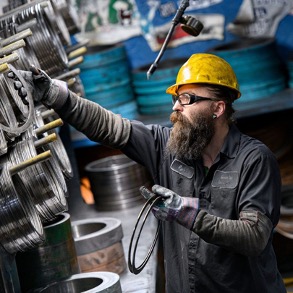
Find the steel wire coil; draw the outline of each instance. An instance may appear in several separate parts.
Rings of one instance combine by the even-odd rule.
[[[73,176],[73,172],[71,164],[69,157],[58,132],[57,133],[56,129],[52,129],[52,130],[47,131],[47,134],[54,134],[57,136],[57,140],[54,141],[46,146],[46,148],[50,149],[52,152],[55,159],[65,178],[66,179],[71,179]],[[39,119],[39,125],[45,124],[50,122],[59,117],[54,111],[50,110],[48,110],[45,106],[41,105],[36,107],[35,106],[35,111],[36,115]]]
[[[15,67],[24,70],[29,70],[29,69],[32,64],[37,67],[40,67],[39,61],[34,51],[29,42],[28,43],[27,41],[25,46],[18,49],[17,53],[19,57],[20,58],[13,63]],[[11,37],[17,34],[18,33],[17,28],[18,25],[15,23],[8,23],[0,32],[0,37],[4,39],[7,38]]]
[[[59,5],[62,5],[63,0],[57,0],[62,4],[55,5],[57,4],[53,1],[41,0],[36,0],[32,1],[28,1],[28,4],[19,7],[19,10],[23,10],[27,8],[29,6],[37,4],[35,3],[40,3],[46,11],[47,14],[49,18],[50,24],[53,26],[61,40],[63,45],[69,45],[70,43],[70,35],[64,19],[58,8]]]
[[[21,177],[17,174],[11,176],[9,169],[10,164],[3,164],[1,170],[0,193],[0,241],[5,250],[10,253],[14,253],[18,251],[23,251],[36,246],[44,241],[43,234],[43,228],[40,217],[39,217],[28,191]]]
[[[4,131],[0,128],[0,157],[4,154],[6,154],[8,149],[8,146],[7,141],[5,137]]]
[[[46,163],[48,167],[48,171],[52,173],[52,178],[56,178],[60,185],[64,191],[65,195],[67,191],[67,187],[64,175],[61,168],[61,163],[59,162],[63,160],[64,159],[59,157],[58,149],[57,148],[62,146],[63,145],[60,138],[61,137],[57,137],[57,132],[53,129],[42,134],[42,137],[45,137],[53,133],[56,135],[57,139],[48,144],[46,144],[41,147],[44,151],[49,150],[51,150],[53,155],[51,159],[46,162]],[[39,128],[45,125],[45,123],[42,116],[40,112],[36,110],[36,112],[34,122],[34,128]],[[35,139],[39,139],[36,137],[33,131],[32,137],[35,137]]]
[[[31,38],[27,39],[27,41],[31,46],[34,50],[37,57],[40,63],[40,67],[45,71],[51,76],[57,75],[64,71],[68,69],[68,60],[66,52],[64,48],[61,40],[57,32],[55,27],[51,21],[55,14],[50,14],[50,10],[46,9],[45,5],[41,3],[37,3],[30,6],[23,10],[18,12],[16,19],[20,25],[30,20],[35,18],[37,21],[37,25],[31,27],[33,34]],[[48,1],[44,1],[48,8],[51,5]]]
[[[143,198],[139,193],[139,187],[143,185],[151,186],[152,180],[149,174],[145,168],[122,154],[108,157],[92,162],[86,165],[85,170],[90,182],[92,192],[93,192],[95,203],[98,209],[105,210],[116,210],[136,206],[142,202]]]
[[[53,155],[51,158],[41,163],[46,176],[46,180],[50,186],[53,192],[56,201],[53,212],[54,213],[53,217],[46,217],[43,221],[45,222],[55,218],[57,214],[58,214],[67,210],[67,203],[66,199],[67,187],[65,180],[60,168],[55,159]],[[35,156],[35,151],[39,152],[45,151],[48,149],[48,145],[44,145],[40,150],[36,150],[34,147],[28,148],[32,151],[31,155]],[[33,136],[31,136],[33,142],[34,141]],[[57,206],[58,210],[54,212]],[[51,208],[48,209],[51,211]]]
[[[67,46],[71,44],[70,34],[67,27],[64,19],[63,16],[58,8],[58,6],[55,2],[59,2],[59,6],[65,0],[61,0],[55,1],[52,0],[47,3],[48,4],[45,10],[48,11],[47,14],[49,18],[51,25],[55,26],[56,31],[61,41],[64,46]],[[45,1],[41,1],[39,2],[43,2]]]
[[[80,22],[77,12],[73,5],[64,0],[51,0],[54,9],[58,11],[62,17],[64,21],[65,25],[69,32],[69,34],[74,34],[80,32],[81,29]]]
[[[30,193],[33,199],[34,203],[41,218],[42,222],[46,222],[55,218],[58,214],[67,210],[67,204],[64,191],[56,178],[56,174],[50,168],[46,162],[42,162],[29,167],[19,173],[19,174]],[[16,143],[9,153],[9,161],[13,164],[17,164],[28,159],[35,157],[37,154],[32,137],[29,137],[24,140]]]
[[[5,74],[1,74],[0,77],[1,86],[4,90],[7,97],[11,100],[10,105],[11,105],[16,118],[17,118],[18,123],[22,124],[21,120],[25,120],[29,115],[29,108],[26,102],[24,104],[24,102],[18,94],[18,93],[15,89],[13,84],[13,80],[9,78],[8,77],[7,79]],[[7,113],[8,116],[12,115],[10,114],[12,113]]]
[[[24,100],[20,97],[15,89],[13,84],[15,79],[20,80],[25,87],[26,83],[18,72],[12,65],[8,65],[10,70],[14,75],[14,80],[8,77],[7,78],[7,73],[3,74],[0,74],[0,97],[1,95],[0,104],[0,129],[5,130],[5,136],[7,140],[13,139],[28,129],[29,126],[32,122],[34,110],[33,100],[30,92],[28,91],[26,99]]]

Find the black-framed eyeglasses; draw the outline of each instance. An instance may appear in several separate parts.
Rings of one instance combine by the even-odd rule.
[[[178,101],[181,106],[188,105],[190,105],[197,102],[205,100],[214,100],[216,99],[205,97],[199,96],[192,94],[186,93],[181,94],[176,96],[174,94],[172,97],[172,101],[173,105]]]

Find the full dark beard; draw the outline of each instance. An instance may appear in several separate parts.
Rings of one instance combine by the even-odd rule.
[[[211,110],[204,112],[199,115],[198,114],[194,117],[192,117],[192,122],[191,122],[179,112],[173,112],[170,117],[171,122],[174,124],[167,146],[167,152],[172,155],[176,156],[180,160],[195,160],[199,158],[204,150],[210,142],[215,132],[214,125],[214,119],[213,121]]]

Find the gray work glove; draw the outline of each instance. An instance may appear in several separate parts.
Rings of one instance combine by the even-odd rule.
[[[156,218],[160,220],[172,222],[175,221],[186,228],[192,230],[194,222],[199,210],[198,198],[182,197],[177,194],[173,191],[159,185],[153,185],[151,193],[146,187],[141,187],[140,191],[144,198],[148,200],[151,196],[160,196],[161,198],[153,207],[152,211]]]
[[[44,71],[33,66],[31,66],[30,71],[17,70],[26,82],[26,85],[22,85],[19,80],[15,80],[14,83],[15,88],[18,89],[18,92],[21,97],[24,98],[26,94],[26,88],[30,91],[32,95],[35,102],[39,102],[43,103],[46,107],[53,107],[55,110],[63,106],[68,96],[68,91],[67,84],[64,82],[59,80],[51,79]],[[15,79],[15,76],[13,72],[8,73],[8,77]]]

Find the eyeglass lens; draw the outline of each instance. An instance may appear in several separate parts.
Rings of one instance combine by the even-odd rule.
[[[190,103],[191,97],[189,94],[182,94],[178,96],[174,96],[173,94],[172,99],[173,104],[175,104],[178,99],[180,105],[188,105]]]

